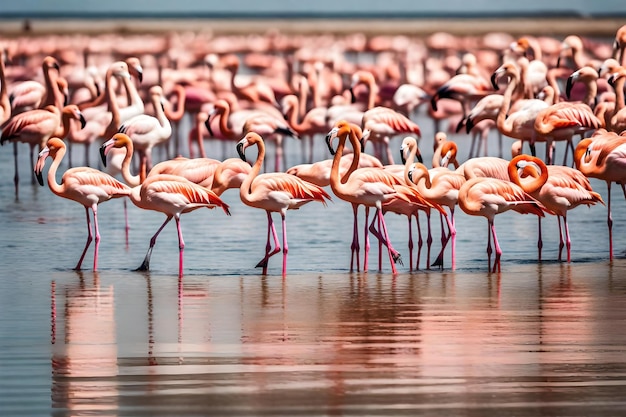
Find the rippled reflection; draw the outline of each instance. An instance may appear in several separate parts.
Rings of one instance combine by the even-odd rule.
[[[84,411],[99,411],[98,415],[116,416],[118,405],[118,368],[117,363],[118,351],[117,347],[114,291],[113,286],[100,287],[98,273],[88,274],[93,282],[87,283],[84,275],[80,273],[78,283],[58,286],[53,282],[52,289],[53,310],[52,355],[52,407],[71,410],[71,415],[79,415]]]

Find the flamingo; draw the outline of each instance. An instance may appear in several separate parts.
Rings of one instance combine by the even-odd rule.
[[[626,66],[626,25],[623,25],[617,30],[613,46],[613,58],[618,59],[619,54],[620,65]]]
[[[48,106],[43,109],[37,109],[28,111],[18,114],[11,118],[1,126],[2,132],[0,139],[0,145],[9,140],[17,140],[29,144],[31,152],[31,171],[34,171],[34,161],[33,155],[35,146],[39,145],[39,150],[43,149],[48,139],[54,136],[59,137],[65,137],[69,130],[70,119],[75,119],[81,121],[81,127],[85,127],[85,121],[84,117],[76,105],[67,105],[60,111],[56,106]],[[18,197],[18,193],[19,175],[16,149],[14,146],[14,160],[15,172],[14,176],[15,192],[16,200]]]
[[[619,134],[620,133],[626,130],[626,107],[625,102],[624,87],[626,80],[626,67],[620,67],[613,73],[609,79],[609,83],[614,88],[616,96],[616,101],[613,113],[610,119],[610,124],[609,129]]]
[[[562,249],[566,245],[567,255],[567,262],[571,262],[571,243],[567,218],[568,211],[582,204],[589,206],[599,202],[604,203],[600,195],[592,190],[588,180],[582,175],[582,185],[580,171],[569,167],[561,166],[547,165],[539,158],[526,155],[518,155],[512,159],[509,165],[509,174],[511,181],[519,186],[526,192],[541,203],[545,207],[556,215],[559,223],[559,236],[560,242],[558,260],[561,261]],[[541,228],[539,225],[539,260],[541,260],[541,250],[542,246],[541,235]],[[521,181],[523,176],[530,176],[534,178],[530,181]],[[564,235],[561,226],[561,217],[563,221]]]
[[[602,122],[594,114],[590,107],[584,103],[560,102],[544,109],[538,112],[535,118],[534,127],[537,135],[546,139],[546,162],[551,165],[553,158],[553,151],[552,140],[567,140],[567,146],[573,150],[572,138],[574,134],[583,134],[587,131],[597,129],[602,126]],[[565,151],[563,165],[565,165],[567,154]]]
[[[362,139],[365,143],[371,137],[376,140],[375,144],[382,143],[387,154],[388,163],[393,164],[393,157],[388,146],[390,137],[399,134],[413,134],[421,138],[421,131],[419,126],[408,118],[392,109],[385,107],[376,107],[367,111],[363,115],[361,126],[363,133]]]
[[[295,176],[278,172],[259,174],[265,155],[265,147],[262,137],[254,132],[248,132],[237,144],[237,151],[242,160],[246,161],[245,152],[246,148],[256,145],[258,149],[257,159],[247,177],[240,186],[240,197],[242,202],[251,207],[264,209],[267,213],[268,225],[268,232],[265,257],[255,266],[263,268],[263,275],[267,274],[267,270],[269,258],[280,251],[279,242],[272,218],[271,212],[280,212],[282,223],[282,236],[283,252],[282,275],[286,277],[288,247],[286,225],[286,212],[290,209],[298,209],[303,205],[312,201],[317,201],[326,205],[326,200],[330,200],[330,196],[321,187],[307,182]],[[271,251],[270,238],[270,232],[274,240],[274,249]]]
[[[613,247],[612,230],[613,222],[611,210],[611,183],[616,182],[621,185],[623,190],[626,183],[626,137],[618,135],[613,132],[599,132],[591,138],[584,139],[579,142],[574,152],[574,161],[577,169],[582,172],[585,176],[596,178],[606,181],[607,187],[607,222],[609,233],[609,259],[613,260]],[[626,191],[624,193],[626,197]]]
[[[179,278],[182,278],[183,272],[184,249],[185,245],[180,224],[180,215],[204,207],[211,209],[217,207],[222,208],[226,214],[230,215],[229,206],[225,203],[214,193],[208,189],[177,175],[159,174],[148,177],[139,185],[131,189],[129,197],[136,206],[143,209],[162,212],[167,216],[164,222],[150,240],[149,248],[143,261],[138,270],[143,271],[149,270],[151,254],[159,234],[173,217],[176,221],[179,245]]]
[[[508,181],[504,181],[494,178],[478,177],[467,180],[459,189],[458,200],[459,207],[468,215],[487,217],[488,225],[488,236],[487,253],[490,272],[501,272],[500,260],[502,251],[498,241],[494,221],[495,215],[509,210],[513,210],[523,214],[535,214],[543,218],[544,211],[533,197],[524,192],[522,188]],[[491,267],[492,239],[495,249],[495,257],[493,267]]]
[[[154,86],[150,88],[150,95],[152,103],[155,109],[156,115],[152,116],[144,114],[133,117],[122,124],[119,129],[119,132],[127,134],[132,140],[141,157],[140,168],[140,175],[143,179],[152,166],[152,148],[157,145],[164,142],[170,138],[172,131],[171,125],[165,114],[163,106],[164,98],[161,86]]]
[[[404,177],[406,182],[410,184],[414,184],[418,191],[427,201],[448,207],[451,216],[445,216],[448,228],[448,236],[442,239],[442,248],[438,257],[432,265],[443,266],[443,253],[448,241],[452,239],[451,248],[452,269],[454,270],[456,266],[456,230],[454,216],[454,211],[458,201],[458,191],[462,185],[466,180],[462,174],[444,169],[438,170],[431,175],[426,166],[421,163],[414,163],[415,156],[417,147],[417,143],[414,138],[409,137],[404,139],[401,147],[404,165]],[[404,156],[408,150],[409,156],[405,158]],[[442,227],[443,225],[443,216],[441,216]]]
[[[331,189],[337,197],[352,204],[354,215],[353,241],[351,247],[351,271],[353,267],[353,260],[356,252],[357,266],[359,270],[358,253],[359,249],[358,238],[358,230],[356,216],[358,205],[364,205],[366,209],[366,222],[365,226],[367,229],[367,215],[369,207],[376,207],[376,219],[381,226],[384,240],[387,244],[388,251],[393,274],[397,273],[395,263],[398,259],[393,253],[382,211],[384,203],[398,196],[397,186],[402,186],[402,181],[394,175],[378,168],[364,168],[356,169],[359,161],[360,145],[351,124],[345,120],[340,122],[325,136],[328,147],[332,151],[331,142],[335,137],[339,137],[339,143],[334,153],[333,164],[331,169],[330,182]],[[354,159],[351,167],[340,181],[339,176],[339,167],[345,144],[349,136],[354,148]],[[367,271],[369,245],[366,228],[365,237],[365,250],[364,271]]]
[[[52,137],[46,142],[46,146],[40,151],[34,171],[37,177],[39,184],[43,186],[43,179],[42,172],[47,158],[51,157],[53,161],[48,171],[47,178],[50,190],[55,194],[61,197],[76,201],[84,206],[86,214],[88,233],[87,241],[79,260],[74,269],[80,270],[87,250],[93,239],[89,210],[93,211],[95,239],[93,270],[97,271],[98,261],[98,253],[100,238],[97,216],[97,210],[98,204],[111,199],[129,196],[131,192],[131,188],[107,174],[95,169],[87,167],[79,167],[68,169],[62,176],[61,184],[56,183],[56,172],[66,152],[66,145],[62,140],[56,137]]]

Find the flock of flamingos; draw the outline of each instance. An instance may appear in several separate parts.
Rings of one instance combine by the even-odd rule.
[[[149,249],[139,269],[149,270],[151,253],[160,232],[172,218],[176,221],[179,245],[179,276],[183,274],[184,243],[180,215],[201,208],[218,208],[230,216],[229,206],[219,198],[226,189],[239,187],[241,202],[267,212],[267,242],[264,256],[257,265],[266,275],[270,258],[282,250],[282,273],[286,275],[288,246],[285,220],[287,211],[311,202],[324,204],[333,197],[351,203],[354,215],[350,270],[367,270],[370,232],[386,249],[393,274],[402,258],[391,242],[384,215],[388,211],[408,216],[410,269],[420,268],[421,234],[415,263],[411,221],[422,211],[428,218],[428,266],[443,267],[444,251],[451,250],[451,268],[455,269],[455,206],[469,215],[486,217],[489,229],[487,252],[490,271],[499,272],[501,253],[493,218],[508,210],[539,216],[538,256],[541,260],[541,217],[556,215],[560,234],[559,261],[564,247],[568,263],[571,259],[567,212],[580,205],[606,204],[610,255],[612,260],[611,183],[620,183],[626,197],[626,116],[624,89],[626,78],[626,24],[617,30],[613,44],[572,35],[562,39],[493,33],[480,37],[458,37],[440,32],[427,37],[344,35],[283,35],[274,31],[262,36],[219,36],[179,33],[160,36],[57,36],[4,39],[0,60],[1,144],[12,143],[15,161],[15,197],[19,195],[18,141],[30,145],[32,179],[44,186],[43,173],[48,158],[52,159],[46,180],[52,193],[84,205],[89,236],[75,269],[80,269],[90,244],[95,240],[93,269],[97,270],[99,242],[98,205],[110,199],[128,197],[138,208],[162,212],[167,217],[151,239]],[[417,108],[423,104],[436,129],[432,167],[426,167],[419,151],[420,128],[415,121]],[[443,122],[451,129],[473,135],[470,157],[460,165],[456,145],[441,128]],[[286,168],[282,156],[285,137],[301,138],[304,164]],[[238,150],[240,158],[212,159],[205,155],[204,140],[218,140]],[[430,264],[430,214],[434,209],[440,215],[442,249]],[[499,157],[487,156],[486,137],[494,127],[500,136]],[[332,158],[314,162],[316,136],[324,135]],[[605,180],[608,186],[607,203],[590,187],[589,177]],[[363,264],[360,257],[358,207],[365,206]],[[395,163],[389,139],[402,134],[401,163]],[[502,135],[514,139],[512,160],[502,158]],[[565,142],[562,165],[555,164],[555,142]],[[83,166],[76,166],[71,148],[84,146]],[[282,242],[271,215],[281,213]],[[254,163],[247,162],[246,149],[256,148]],[[536,143],[545,145],[545,155],[537,156]],[[266,141],[275,154],[266,160]],[[98,145],[102,164],[91,154]],[[67,163],[60,184],[56,172]],[[153,152],[167,156],[155,164]],[[183,133],[183,116],[191,122]],[[368,210],[375,208],[371,223]]]

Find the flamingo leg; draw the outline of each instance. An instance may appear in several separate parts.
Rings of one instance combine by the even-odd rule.
[[[175,218],[177,229],[179,244],[179,277],[180,279],[183,275],[184,251],[185,244],[183,238],[182,231],[180,223],[180,219],[179,215],[176,215]]]
[[[431,216],[430,211],[428,208],[426,212],[427,220],[427,225],[428,227],[426,243],[427,243],[427,258],[426,265],[427,269],[430,269],[431,247],[433,241],[431,227]]]
[[[159,228],[155,234],[151,237],[149,248],[146,254],[142,263],[136,270],[139,271],[148,271],[149,269],[150,260],[153,248],[156,242],[158,236],[163,229],[171,220],[173,216],[169,215],[164,222]]]
[[[100,236],[98,223],[97,216],[97,204],[94,204],[92,207],[94,218],[95,239],[94,258],[94,262],[93,271],[97,271],[98,256],[100,240],[101,238]]]
[[[356,270],[360,272],[360,264],[359,253],[360,251],[358,233],[358,219],[357,215],[358,211],[358,204],[352,204],[353,210],[354,219],[353,224],[353,238],[351,246],[351,256],[350,271],[353,272],[354,261],[356,257]]]
[[[542,235],[542,223],[541,218],[542,217],[538,216],[538,240],[537,244],[538,252],[538,262],[542,262],[542,250],[543,246]]]
[[[491,238],[492,234],[491,229],[491,225],[492,221],[488,219],[488,243],[486,253],[487,251],[488,259],[488,264],[490,269],[491,267],[491,256],[493,252],[491,244]]]
[[[559,230],[559,246],[558,261],[562,261],[562,250],[565,245],[561,223],[561,216],[557,215],[558,224]]]
[[[606,223],[609,228],[609,260],[613,261],[613,217],[611,214],[611,182],[607,180],[606,184],[607,188],[607,197],[608,201],[607,206],[607,214]]]
[[[445,248],[446,248],[448,243],[452,238],[452,269],[455,269],[455,253],[456,235],[456,231],[453,218],[454,210],[455,209],[451,208],[451,217],[446,216],[446,221],[448,229],[448,233],[446,237],[442,242],[442,247],[436,259],[431,266],[438,266],[443,270],[443,261]],[[442,220],[442,231],[443,229],[443,218]]]
[[[267,270],[269,258],[279,252],[281,249],[274,223],[270,211],[267,211],[268,223],[268,241],[266,247],[266,254],[264,258],[255,266],[263,268],[263,274],[265,275],[267,274]],[[269,236],[270,232],[274,240],[274,249],[270,251],[271,247],[269,240]]]
[[[283,263],[282,276],[284,277],[286,276],[287,266],[288,244],[287,241],[286,218],[285,213],[281,212],[282,229],[283,251]]]
[[[35,150],[35,148],[32,144],[30,147],[30,156],[31,180],[31,184],[33,185],[36,183],[36,179],[34,171],[34,167],[35,155],[34,156]]]
[[[563,217],[563,220],[565,231],[566,246],[567,252],[567,263],[571,262],[571,241],[569,232],[569,228],[567,220],[567,216],[566,213]]]
[[[368,271],[368,262],[370,245],[369,240],[369,236],[367,226],[368,228],[369,207],[365,205],[365,220],[364,243],[364,263],[363,271],[366,272]]]
[[[414,247],[412,233],[412,215],[408,215],[408,245],[409,251],[410,267],[410,271],[413,271],[413,249]]]
[[[416,263],[416,269],[419,269],[419,265],[421,256],[421,249],[422,251],[423,242],[421,230],[421,226],[419,222],[419,218],[417,214],[416,216],[416,220],[418,235],[418,249]]]
[[[124,213],[125,223],[125,238],[126,248],[130,247],[129,246],[129,231],[130,227],[129,223],[128,214],[127,201],[125,197],[123,200]]]
[[[13,145],[14,165],[15,171],[14,175],[14,179],[15,195],[17,201],[18,199],[19,177],[18,164],[18,144],[14,140]]]
[[[402,264],[401,255],[390,245],[389,240],[380,232],[384,226],[381,222],[380,216],[376,215],[373,219],[370,225],[369,230],[379,241],[379,270],[382,270],[382,245],[388,248],[392,255],[392,258],[394,263],[398,261]],[[378,223],[378,229],[376,229],[375,223]]]
[[[88,232],[88,236],[87,241],[80,258],[77,264],[74,269],[76,270],[80,270],[81,268],[82,263],[86,254],[87,250],[93,239],[92,232],[91,222],[89,214],[89,208],[85,207],[86,216]]]
[[[500,272],[501,270],[501,264],[500,262],[502,251],[499,244],[497,237],[494,221],[492,219],[490,222],[491,230],[493,238],[495,251],[495,258],[492,272]]]
[[[380,219],[381,224],[383,233],[386,241],[387,241],[387,246],[393,275],[397,274],[397,270],[395,266],[396,261],[402,264],[401,258],[400,257],[394,258],[393,252],[397,252],[393,250],[388,234],[387,228],[385,223],[383,214],[381,209],[377,208],[377,214]]]

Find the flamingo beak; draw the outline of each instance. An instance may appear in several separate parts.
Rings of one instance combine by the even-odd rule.
[[[497,81],[498,77],[498,73],[497,71],[492,74],[491,79],[492,86],[493,86],[495,90],[499,90],[499,86]]]
[[[572,73],[572,76],[568,77],[566,85],[566,96],[568,99],[569,101],[570,97],[571,91],[574,84],[574,77]]]
[[[106,156],[110,149],[114,145],[114,141],[113,139],[109,139],[109,140],[102,144],[102,145],[99,150],[102,162],[104,167],[106,167],[107,163]]]
[[[349,90],[351,97],[351,103],[356,103],[356,96],[352,87],[350,87]]]
[[[79,113],[79,118],[81,125],[81,129],[83,129],[84,128],[86,124],[86,120],[83,114],[81,113]]]
[[[422,155],[418,152],[416,155],[416,157],[418,161],[418,162],[423,164],[423,160]]]
[[[335,155],[335,151],[332,146],[332,139],[337,136],[336,135],[337,130],[338,129],[334,128],[326,135],[325,139],[327,146],[331,154],[331,155]]]
[[[210,122],[211,118],[211,117],[213,113],[210,113],[205,123],[205,127],[206,126],[210,136],[213,137],[214,137],[214,134],[212,130]]]
[[[237,152],[241,159],[245,162],[247,162],[244,151],[245,150],[244,145],[244,141],[239,141],[236,146]]]

